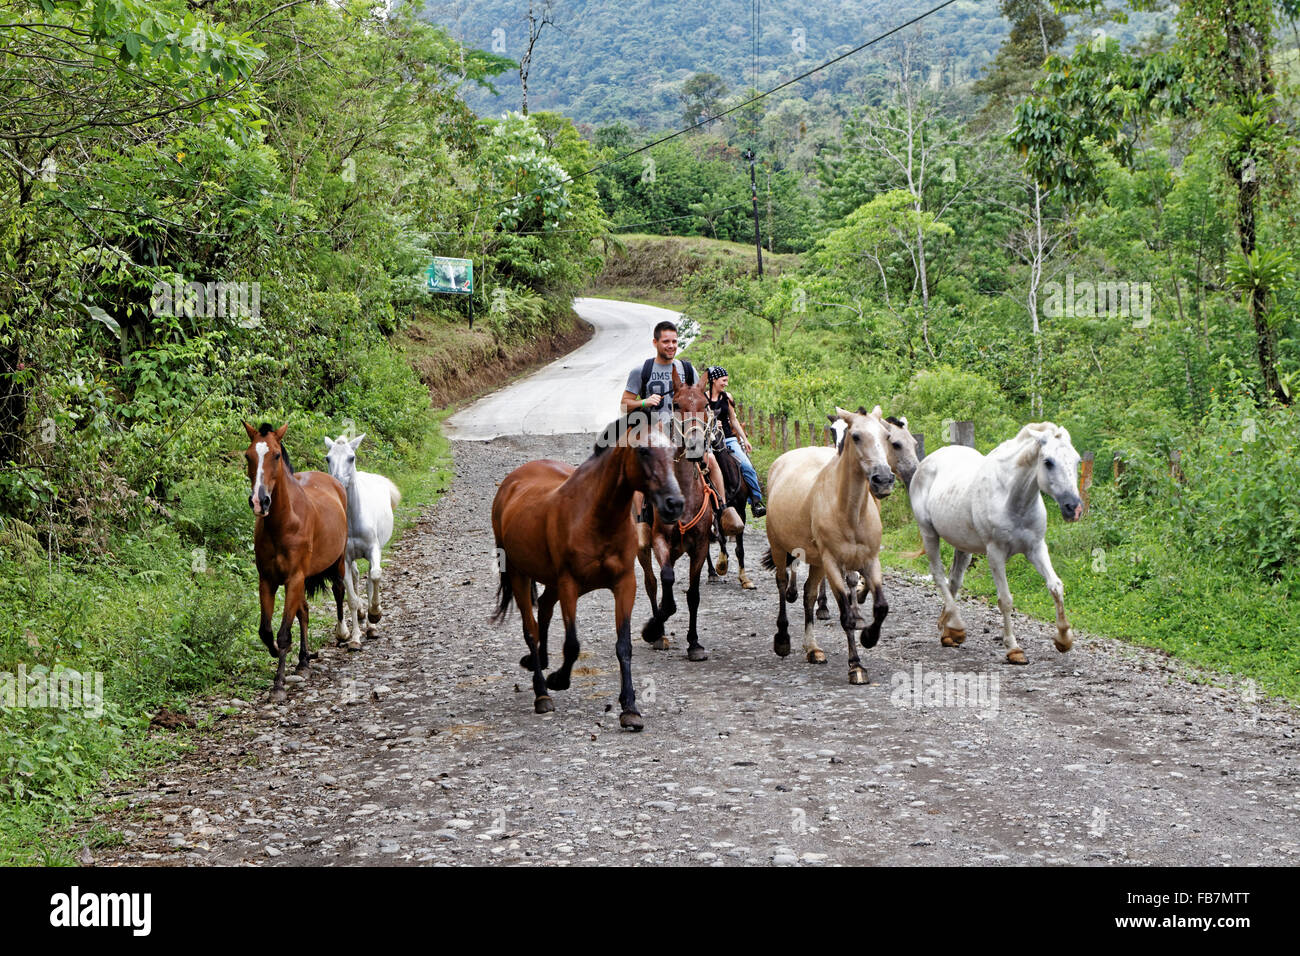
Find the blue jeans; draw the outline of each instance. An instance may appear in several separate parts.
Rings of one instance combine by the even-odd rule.
[[[763,500],[758,476],[752,463],[743,450],[738,439],[734,437],[730,437],[725,440],[726,447],[736,459],[741,469],[742,473],[750,488],[750,494],[749,499],[752,504],[759,504]]]

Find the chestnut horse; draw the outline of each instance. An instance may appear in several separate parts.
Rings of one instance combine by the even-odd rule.
[[[251,487],[249,500],[256,519],[254,539],[261,611],[259,634],[272,657],[278,658],[278,667],[270,698],[276,702],[285,700],[284,672],[295,616],[300,625],[300,651],[296,674],[309,671],[311,655],[308,650],[308,599],[330,582],[338,611],[337,635],[347,638],[342,612],[345,589],[353,613],[358,605],[346,573],[347,520],[345,491],[338,481],[323,472],[294,473],[282,440],[288,425],[273,430],[268,423],[256,429],[244,422],[251,443],[244,454]],[[271,625],[277,590],[283,585],[286,597],[278,633],[273,641]]]
[[[650,534],[639,550],[639,559],[644,572],[645,588],[651,603],[652,615],[643,627],[642,638],[657,649],[668,649],[664,623],[677,610],[673,594],[675,561],[684,553],[690,555],[687,601],[689,610],[688,657],[691,661],[707,661],[708,653],[698,641],[697,624],[701,571],[708,556],[714,513],[722,509],[718,499],[722,489],[713,489],[707,479],[708,436],[714,420],[705,391],[697,386],[684,386],[674,365],[672,373],[673,388],[672,441],[677,450],[673,460],[674,473],[684,499],[681,517],[667,519],[656,510]],[[657,603],[651,551],[659,563],[664,599]]]
[[[621,673],[620,726],[638,732],[643,726],[632,683],[630,621],[635,599],[637,535],[630,509],[634,490],[649,495],[656,511],[671,520],[682,514],[683,498],[672,468],[673,446],[660,432],[650,426],[649,416],[639,410],[609,424],[596,442],[591,456],[579,467],[553,460],[530,461],[511,472],[500,484],[491,511],[500,580],[493,622],[503,621],[512,602],[519,608],[529,653],[519,663],[533,672],[536,714],[555,710],[547,690],[567,690],[579,649],[576,628],[576,603],[581,595],[597,589],[611,589],[615,600],[616,650]],[[566,629],[562,667],[545,677],[547,628],[558,600]],[[538,619],[533,618],[532,597],[535,581],[546,586],[538,602]]]

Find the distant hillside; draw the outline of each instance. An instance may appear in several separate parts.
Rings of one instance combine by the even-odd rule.
[[[683,110],[677,95],[683,82],[697,72],[716,72],[734,93],[753,85],[752,0],[718,0],[700,5],[667,0],[554,0],[555,27],[547,27],[537,45],[530,80],[530,109],[560,111],[580,122],[598,125],[618,121],[655,130],[678,125]],[[936,0],[827,0],[814,4],[797,0],[766,0],[760,4],[759,88],[768,88],[836,56],[932,7]],[[961,0],[906,32],[923,31],[922,54],[951,84],[972,81],[992,58],[1008,29],[995,0]],[[424,16],[469,45],[519,60],[526,36],[527,0],[426,0]],[[809,102],[845,92],[861,94],[879,86],[876,75],[896,56],[892,39],[801,82],[792,92]],[[520,108],[518,77],[512,73],[497,78],[498,97],[476,90],[467,92],[468,104],[483,116]]]

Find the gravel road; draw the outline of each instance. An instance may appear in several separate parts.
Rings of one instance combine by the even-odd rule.
[[[307,680],[290,684],[285,705],[213,699],[203,706],[219,720],[190,753],[147,782],[122,790],[131,806],[103,820],[127,835],[124,847],[97,852],[99,864],[533,864],[632,863],[718,865],[954,864],[1287,864],[1300,853],[1297,710],[1284,702],[1253,702],[1238,683],[1189,670],[1162,655],[1083,634],[1067,656],[1051,649],[1051,624],[1020,619],[1029,667],[1004,665],[997,607],[964,601],[970,639],[962,648],[941,648],[935,627],[939,601],[931,584],[886,575],[891,609],[880,645],[862,656],[872,683],[850,687],[839,629],[822,622],[828,666],[771,653],[777,599],[771,574],[757,568],[764,536],[751,531],[748,551],[758,591],[742,591],[733,574],[703,590],[700,633],[712,659],[690,664],[681,638],[659,653],[634,638],[634,674],[647,729],[638,735],[619,730],[611,597],[591,594],[579,601],[580,660],[571,690],[555,693],[556,713],[535,716],[516,612],[499,628],[488,623],[496,580],[488,512],[496,482],[518,464],[539,456],[581,461],[592,437],[571,435],[456,442],[454,486],[392,550],[381,635],[359,654],[327,648]],[[649,611],[642,592],[633,623],[637,632]],[[934,690],[942,678],[954,695]]]

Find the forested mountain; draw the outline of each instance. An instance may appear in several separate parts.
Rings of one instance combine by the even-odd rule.
[[[752,0],[722,0],[701,5],[670,0],[556,0],[550,6],[554,23],[543,28],[535,47],[529,80],[531,108],[559,111],[579,122],[597,125],[617,121],[648,128],[676,126],[683,112],[679,95],[684,82],[697,73],[715,73],[730,91],[770,88],[843,53],[935,6],[938,0],[828,0],[812,4],[789,0],[758,2],[758,40],[756,81]],[[948,83],[972,82],[993,58],[1009,29],[996,2],[960,0],[924,21],[930,69],[941,72]],[[423,15],[464,44],[518,61],[524,55],[528,34],[528,0],[426,0]],[[842,92],[869,99],[884,87],[884,74],[894,54],[883,44],[798,84],[797,96],[817,105]],[[520,108],[519,76],[504,73],[495,84],[500,95],[474,89],[465,99],[482,116]],[[1137,14],[1128,25],[1107,24],[1108,33],[1127,39],[1169,23],[1167,14]],[[545,5],[539,0],[532,7],[539,16]]]

